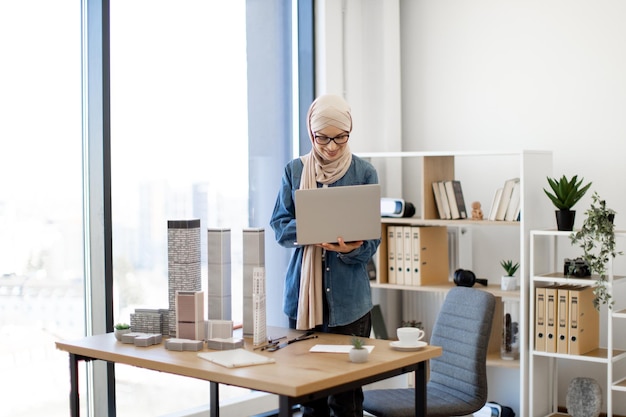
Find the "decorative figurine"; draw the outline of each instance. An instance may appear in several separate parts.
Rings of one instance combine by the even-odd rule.
[[[472,208],[471,217],[472,220],[483,220],[483,213],[481,207],[481,203],[477,201],[473,201],[471,205]]]

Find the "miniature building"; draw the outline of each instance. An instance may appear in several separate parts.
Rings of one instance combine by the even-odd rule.
[[[254,333],[254,311],[253,288],[253,278],[254,268],[259,267],[265,267],[265,247],[264,242],[265,236],[263,228],[251,228],[243,230],[243,334],[251,337]]]
[[[205,333],[204,318],[204,292],[200,291],[178,291],[176,295],[176,330],[177,338],[196,340],[204,340]]]
[[[258,345],[267,342],[266,321],[266,302],[265,279],[265,268],[261,267],[257,267],[253,269],[253,344]]]
[[[134,332],[147,333],[155,333],[162,334],[163,330],[163,318],[161,310],[157,309],[136,309],[135,312],[130,314],[130,325]]]
[[[167,333],[171,336],[176,336],[176,328],[177,324],[176,315],[176,293],[179,291],[201,291],[201,264],[200,241],[200,219],[192,220],[172,220],[168,221],[168,292],[169,308],[167,321],[169,329]]]
[[[208,319],[221,320],[232,320],[231,306],[232,302],[231,283],[231,240],[230,229],[214,229],[208,228],[207,233],[208,294],[207,300],[208,310]]]
[[[233,320],[215,320],[209,319],[206,323],[206,339],[220,338],[223,339],[231,338],[233,335]]]

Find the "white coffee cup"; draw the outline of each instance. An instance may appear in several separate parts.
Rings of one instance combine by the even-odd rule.
[[[424,331],[418,328],[414,327],[401,327],[397,329],[397,335],[400,345],[410,346],[414,346],[424,337],[425,333]]]

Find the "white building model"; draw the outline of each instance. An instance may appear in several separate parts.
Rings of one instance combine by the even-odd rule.
[[[254,289],[253,280],[255,268],[265,268],[265,246],[264,244],[265,236],[263,228],[251,228],[243,230],[243,334],[246,336],[254,336],[254,307],[255,305],[253,297]],[[265,317],[265,305],[263,302],[263,317]],[[265,294],[264,288],[262,293]]]
[[[207,254],[208,276],[208,289],[207,293],[208,317],[209,320],[231,320],[232,316],[231,309],[232,300],[231,285],[231,234],[230,229],[217,229],[209,228],[207,231]]]

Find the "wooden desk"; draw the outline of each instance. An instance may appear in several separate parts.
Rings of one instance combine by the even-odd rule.
[[[294,405],[412,371],[416,371],[416,416],[426,416],[426,360],[442,355],[442,348],[429,346],[413,352],[402,352],[391,349],[388,341],[368,338],[366,344],[375,346],[366,363],[351,363],[345,353],[311,353],[308,349],[317,344],[350,344],[350,336],[318,333],[318,338],[297,342],[275,352],[255,352],[275,358],[276,363],[236,368],[226,368],[198,357],[196,352],[178,352],[165,349],[163,344],[146,347],[137,347],[117,341],[112,333],[88,337],[74,341],[62,341],[56,343],[57,348],[69,353],[71,385],[70,400],[71,416],[76,417],[80,415],[78,384],[78,361],[101,360],[210,381],[210,416],[219,417],[219,384],[226,384],[279,395],[279,417],[291,416]],[[269,333],[274,337],[285,335],[290,339],[302,333],[295,330],[272,328]],[[245,338],[245,349],[253,350],[251,339]]]

